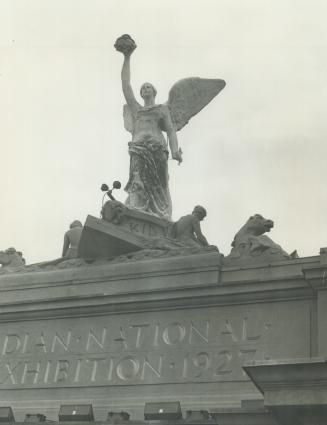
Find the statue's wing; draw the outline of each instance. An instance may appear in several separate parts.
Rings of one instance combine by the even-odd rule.
[[[183,79],[174,84],[169,93],[169,97],[167,104],[170,110],[172,120],[176,131],[180,130],[182,128],[188,123],[190,119],[206,106],[226,85],[225,81],[220,79],[206,79],[195,77]]]
[[[134,118],[131,110],[127,103],[125,104],[123,108],[123,112],[124,124],[125,129],[131,133],[133,133],[134,127]]]

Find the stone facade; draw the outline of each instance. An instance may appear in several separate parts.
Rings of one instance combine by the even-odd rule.
[[[242,402],[266,398],[249,377],[243,366],[274,361],[298,361],[305,358],[310,362],[318,356],[326,356],[327,346],[325,337],[327,300],[325,279],[327,268],[326,255],[255,265],[250,267],[222,266],[222,258],[216,251],[202,254],[74,267],[56,270],[5,274],[0,277],[2,298],[0,316],[0,347],[2,359],[0,366],[0,388],[1,406],[12,406],[17,420],[23,420],[25,413],[43,413],[50,419],[57,420],[60,405],[66,403],[93,404],[96,420],[104,420],[109,410],[126,411],[136,420],[142,420],[145,402],[181,401],[182,410],[208,410],[221,419],[223,414],[235,421],[239,415],[249,411],[242,407]],[[269,412],[254,409],[257,415],[270,419]]]

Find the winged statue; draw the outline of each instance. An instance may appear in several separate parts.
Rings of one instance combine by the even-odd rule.
[[[170,220],[172,211],[172,206],[168,183],[168,158],[169,154],[168,145],[170,149],[172,158],[180,164],[182,160],[182,152],[178,145],[178,141],[176,133],[184,127],[192,117],[202,110],[226,85],[225,81],[221,79],[205,79],[197,77],[186,78],[175,83],[171,89],[166,104],[155,104],[156,88],[150,83],[144,83],[139,91],[144,103],[143,107],[137,100],[133,92],[130,80],[130,58],[137,45],[129,35],[125,34],[117,39],[114,47],[124,55],[124,61],[121,74],[123,92],[126,102],[123,109],[125,129],[132,134],[132,139],[129,143],[130,165],[129,179],[125,188],[128,195],[126,202],[127,206]],[[168,143],[164,136],[163,131],[167,134]]]

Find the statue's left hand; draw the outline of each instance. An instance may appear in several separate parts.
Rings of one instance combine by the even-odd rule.
[[[182,156],[182,151],[180,147],[179,150],[175,152],[172,152],[172,157],[173,159],[178,161],[179,165],[183,161]]]

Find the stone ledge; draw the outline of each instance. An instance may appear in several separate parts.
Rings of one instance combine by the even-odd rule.
[[[271,413],[266,409],[251,409],[237,408],[229,409],[218,409],[211,411],[211,415],[215,418],[217,424],[222,425],[278,425],[278,422],[276,422]]]
[[[60,317],[116,313],[120,312],[151,311],[157,309],[183,308],[236,305],[265,302],[315,299],[314,292],[301,273],[303,263],[313,265],[312,259],[294,264],[287,262],[275,266],[254,268],[247,270],[239,270],[221,269],[221,256],[217,252],[159,259],[74,268],[52,271],[0,275],[0,291],[1,295],[0,320],[31,319],[45,317]]]
[[[263,395],[265,398],[265,406],[279,406],[298,405],[321,404],[327,405],[327,362],[325,358],[317,358],[301,359],[296,359],[279,360],[261,361],[255,361],[250,363],[246,363],[243,368]]]

